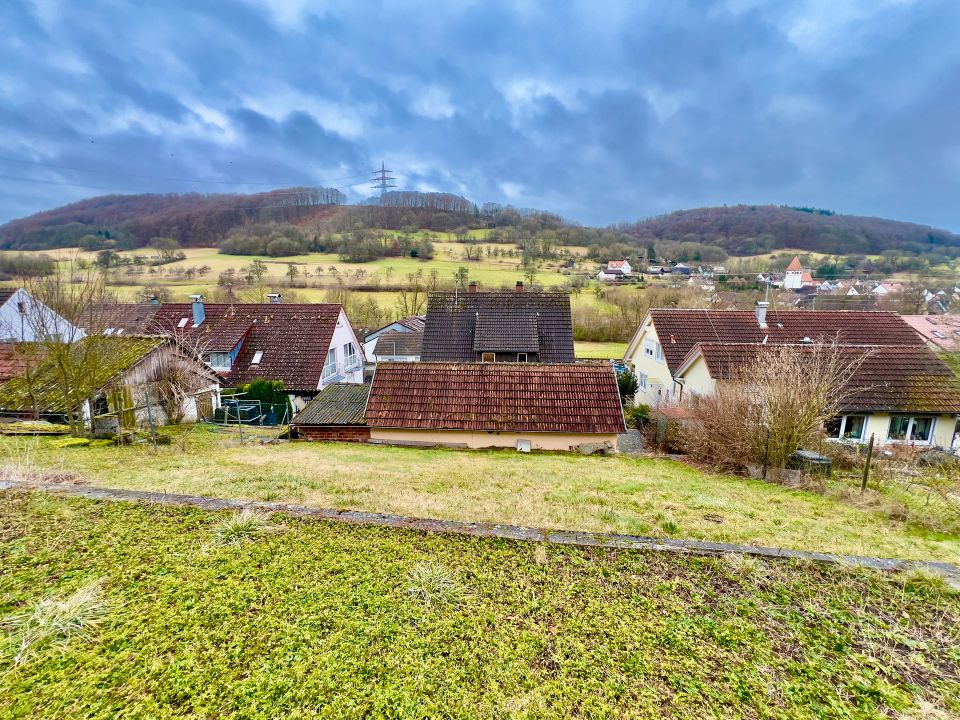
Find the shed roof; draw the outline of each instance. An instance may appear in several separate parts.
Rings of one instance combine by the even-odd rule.
[[[364,425],[364,413],[370,386],[365,384],[333,384],[326,387],[299,413],[293,419],[290,425],[299,426],[306,425],[317,426],[340,425]]]
[[[90,385],[97,388],[103,388],[169,340],[164,338],[144,337],[87,336],[73,345],[76,353],[91,352],[99,361],[91,370],[93,377]],[[53,361],[48,359],[40,362],[32,373],[30,382],[23,376],[15,377],[0,385],[0,408],[13,412],[31,412],[35,404],[45,412],[66,412],[79,406],[87,398],[78,396],[66,404],[61,391],[57,372]],[[95,350],[90,347],[91,343],[98,344]]]
[[[377,366],[365,415],[370,427],[523,432],[599,433],[619,433],[624,431],[623,415],[615,374],[610,363],[546,364],[504,363],[386,363]]]
[[[403,332],[392,330],[384,333],[377,338],[374,353],[378,356],[413,356],[420,357],[423,339],[423,332]]]

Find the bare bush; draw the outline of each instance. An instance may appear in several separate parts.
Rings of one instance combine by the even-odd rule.
[[[718,380],[713,394],[694,397],[691,404],[691,419],[683,425],[688,452],[701,459],[731,469],[739,469],[751,464],[764,464],[774,468],[784,468],[790,458],[798,449],[814,440],[825,422],[838,413],[849,393],[849,384],[868,351],[823,342],[800,345],[758,346],[755,358],[731,371],[729,378]]]

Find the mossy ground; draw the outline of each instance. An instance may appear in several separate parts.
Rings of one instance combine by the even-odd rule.
[[[26,664],[11,668],[9,646],[0,660],[0,718],[344,717],[447,718],[569,717],[610,718],[816,718],[951,717],[960,712],[960,599],[928,579],[816,565],[562,547],[272,517],[273,530],[240,545],[219,546],[214,539],[225,514],[187,508],[87,501],[8,491],[0,494],[0,617],[19,612],[45,596],[66,594],[91,581],[101,582],[109,613],[96,633],[42,649]]]

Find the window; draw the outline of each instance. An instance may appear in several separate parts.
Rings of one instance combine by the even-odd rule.
[[[211,352],[208,356],[208,363],[213,369],[229,370],[231,366],[231,358],[229,352]]]
[[[656,359],[659,363],[663,361],[663,354],[661,345],[658,343],[656,343]]]
[[[648,384],[648,375],[645,373],[640,373],[637,375],[638,383],[638,388],[644,392],[648,391],[647,390]]]
[[[890,440],[926,443],[932,439],[935,418],[928,416],[892,416],[890,422],[888,434]]]
[[[260,364],[264,353],[264,351],[256,351],[251,362],[252,365]]]
[[[358,362],[358,357],[356,348],[352,342],[350,342],[343,346],[345,361],[345,366],[352,369]]]
[[[866,415],[842,415],[833,418],[825,424],[825,431],[828,437],[846,440],[862,440],[864,437],[864,432],[866,425]]]
[[[335,374],[336,368],[336,352],[334,348],[330,348],[328,352],[322,373],[322,377],[325,378],[329,377]]]
[[[482,362],[487,363],[495,363],[495,353],[490,352],[482,353]]]
[[[518,353],[517,356],[517,362],[521,362],[524,363],[528,362],[528,354],[526,353]]]
[[[190,318],[184,317],[179,321],[177,328],[184,328],[187,324]]]
[[[644,352],[646,356],[651,358],[655,357],[655,350],[657,343],[651,339],[645,340]]]

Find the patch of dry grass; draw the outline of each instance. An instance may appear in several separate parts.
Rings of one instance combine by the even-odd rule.
[[[200,427],[190,430],[186,453],[172,445],[155,449],[137,446],[56,449],[45,438],[28,439],[31,462],[38,470],[71,470],[98,486],[300,504],[424,517],[594,531],[609,531],[648,536],[668,536],[852,554],[940,560],[960,563],[960,537],[930,531],[907,520],[891,517],[880,507],[855,507],[841,499],[737,477],[702,472],[673,461],[630,457],[587,457],[563,454],[520,454],[507,451],[460,451],[299,442],[273,445],[238,444],[236,434]],[[0,465],[11,455],[12,441],[0,437]]]

